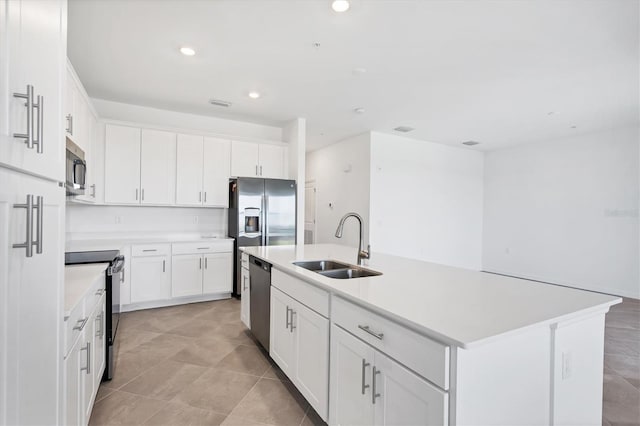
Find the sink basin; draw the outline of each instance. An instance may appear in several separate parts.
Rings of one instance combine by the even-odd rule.
[[[350,268],[351,265],[338,262],[330,260],[322,260],[318,261],[303,261],[293,262],[294,265],[316,272],[323,271],[328,271],[332,270]]]
[[[382,275],[382,273],[376,271],[360,268],[351,267],[344,269],[338,269],[326,271],[316,271],[320,274],[327,277],[338,279],[348,279],[365,277],[376,276]]]
[[[321,260],[317,261],[303,261],[293,262],[293,264],[317,273],[327,277],[338,279],[349,279],[382,275],[382,273],[352,265],[330,260]]]

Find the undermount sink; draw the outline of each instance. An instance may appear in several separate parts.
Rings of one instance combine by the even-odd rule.
[[[338,262],[330,260],[321,260],[317,261],[303,261],[293,262],[294,265],[316,272],[323,271],[328,271],[332,270],[350,268],[351,265]]]
[[[293,264],[330,278],[341,279],[348,279],[383,275],[382,273],[352,265],[330,260],[321,260],[319,261],[303,261],[293,262]]]

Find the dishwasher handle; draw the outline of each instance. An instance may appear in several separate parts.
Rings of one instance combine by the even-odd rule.
[[[250,264],[254,265],[262,269],[267,272],[271,273],[271,265],[258,258],[251,256],[250,257]]]

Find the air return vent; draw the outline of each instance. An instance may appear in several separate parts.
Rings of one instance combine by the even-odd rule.
[[[406,133],[410,132],[414,130],[415,129],[407,126],[400,126],[393,129],[396,130],[394,131]]]
[[[227,107],[229,107],[233,104],[230,102],[216,99],[212,99],[208,101],[210,102],[209,103],[216,106]]]
[[[470,141],[461,142],[463,143],[461,144],[468,146],[472,146],[480,144],[480,142],[470,140]]]

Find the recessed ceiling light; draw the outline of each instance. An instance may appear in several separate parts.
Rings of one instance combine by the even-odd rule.
[[[398,132],[402,132],[405,133],[410,132],[414,130],[415,129],[407,126],[399,126],[393,129],[394,130]]]
[[[358,114],[363,114],[365,111],[365,109],[361,107],[359,107],[354,109],[354,112]]]
[[[260,98],[261,94],[259,92],[255,91],[252,91],[248,93],[248,96],[253,99],[256,99]]]
[[[331,5],[331,6],[334,11],[339,13],[347,11],[350,7],[349,1],[345,0],[334,0]]]
[[[472,146],[480,144],[481,143],[476,141],[470,140],[468,141],[462,142],[462,144],[468,146]]]
[[[185,46],[186,47],[181,47],[180,50],[181,53],[186,56],[194,56],[196,52],[195,51],[193,48]]]

